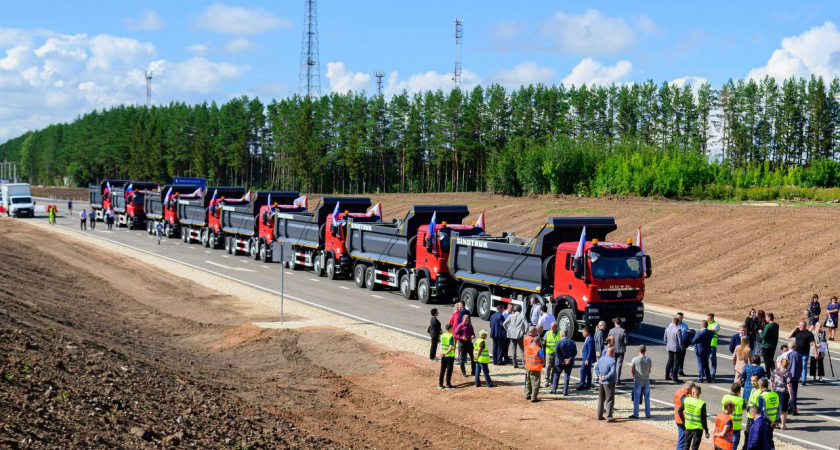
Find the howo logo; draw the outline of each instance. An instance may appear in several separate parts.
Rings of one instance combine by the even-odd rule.
[[[282,213],[278,213],[275,215],[279,218],[288,219],[294,219],[294,216],[290,214]]]
[[[484,241],[471,239],[465,239],[459,238],[455,240],[458,245],[462,245],[483,248],[488,248],[488,243]]]
[[[351,228],[365,231],[372,231],[372,226],[370,225],[358,224],[353,224]]]

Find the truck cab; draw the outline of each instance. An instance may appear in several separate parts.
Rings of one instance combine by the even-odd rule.
[[[18,217],[34,217],[34,203],[31,194],[30,185],[23,183],[11,183],[0,185],[0,199],[6,212],[7,216]]]
[[[115,214],[115,222],[117,226],[125,226],[131,229],[137,226],[143,226],[146,220],[145,201],[145,194],[158,188],[158,184],[153,182],[131,182],[124,187],[112,187],[111,206],[114,210]],[[127,190],[130,185],[132,190]]]
[[[382,218],[376,215],[359,212],[352,213],[348,211],[342,211],[337,216],[337,222],[333,222],[332,216],[327,217],[324,238],[324,249],[325,253],[330,255],[334,260],[332,268],[325,268],[326,275],[331,279],[338,275],[351,273],[352,269],[352,261],[347,246],[347,240],[349,236],[348,227],[349,223],[358,224],[369,224],[382,222]],[[333,275],[329,276],[332,269]]]
[[[435,293],[451,291],[454,286],[448,264],[451,238],[456,232],[458,236],[465,237],[474,236],[483,233],[482,229],[470,225],[458,224],[449,224],[445,221],[435,226],[435,235],[430,235],[428,226],[421,226],[418,230],[416,242],[416,269],[428,275],[431,284],[434,288]]]
[[[132,181],[121,179],[107,179],[98,184],[89,184],[89,201],[92,212],[95,213],[95,219],[101,221],[105,219],[106,212],[114,207],[113,200],[114,196],[112,191],[116,188],[122,188],[128,185]]]

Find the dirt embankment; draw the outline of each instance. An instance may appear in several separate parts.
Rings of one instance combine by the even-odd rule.
[[[40,197],[53,198],[61,200],[71,199],[75,201],[87,201],[89,197],[89,190],[85,188],[73,188],[51,187],[31,186],[32,196]]]
[[[0,286],[0,410],[0,447],[40,447],[131,448],[183,446],[202,448],[498,448],[549,446],[561,432],[567,442],[585,445],[607,430],[607,424],[595,421],[591,410],[561,401],[532,405],[522,400],[521,386],[509,387],[513,380],[497,379],[502,387],[494,390],[467,388],[470,380],[455,379],[464,389],[436,391],[436,367],[415,355],[393,351],[333,328],[306,328],[294,330],[264,330],[250,324],[272,320],[274,311],[227,296],[130,259],[53,234],[47,239],[31,240],[32,226],[5,219],[0,247],[0,271],[6,280]],[[626,422],[610,426],[636,448],[671,448],[673,435],[643,424]]]

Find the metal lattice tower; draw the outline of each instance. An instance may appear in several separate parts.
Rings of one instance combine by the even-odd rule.
[[[152,97],[152,83],[153,71],[145,71],[146,85],[146,89],[147,107],[151,107]]]
[[[309,98],[320,97],[320,73],[317,10],[316,0],[305,0],[306,9],[304,20],[301,55],[299,82],[299,92]]]
[[[382,86],[383,78],[385,74],[383,71],[376,71],[375,70],[374,75],[376,78],[377,90],[377,94],[378,96],[382,96]]]
[[[461,45],[463,34],[463,20],[456,17],[455,22],[455,59],[453,75],[452,79],[456,86],[460,87],[462,70],[461,63]]]

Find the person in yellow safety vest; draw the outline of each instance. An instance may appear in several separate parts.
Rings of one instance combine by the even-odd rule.
[[[673,397],[674,410],[673,408],[675,424],[678,426],[678,437],[676,450],[682,450],[685,444],[685,431],[684,420],[681,414],[681,409],[683,406],[685,398],[690,397],[692,389],[696,384],[692,381],[687,381],[684,386],[676,391]]]
[[[759,388],[759,377],[756,373],[751,376],[750,382],[752,387],[747,403],[746,409],[748,410],[754,406],[757,407],[758,403],[758,398],[761,392]],[[750,429],[755,420],[748,414],[747,422],[744,428],[744,441],[748,442],[749,440]]]
[[[762,378],[759,382],[759,387],[761,391],[758,398],[757,405],[774,428],[777,426],[776,424],[779,418],[779,413],[780,399],[777,393],[769,389],[769,380],[766,378]]]
[[[734,408],[730,416],[733,422],[733,425],[731,430],[733,435],[733,449],[737,449],[740,442],[743,413],[745,409],[745,402],[741,394],[741,387],[739,383],[733,383],[730,388],[730,394],[724,395],[721,403],[724,410],[726,403],[732,403]]]
[[[707,439],[710,435],[708,429],[706,403],[699,398],[702,392],[700,385],[695,385],[692,389],[690,397],[686,397],[683,401],[683,405],[679,411],[684,423],[686,430],[686,440],[684,449],[689,450],[698,450],[704,434]]]
[[[708,324],[706,328],[714,333],[711,343],[711,348],[710,361],[711,367],[710,374],[713,381],[715,376],[717,367],[717,358],[716,354],[718,343],[718,336],[720,329],[719,323],[715,321],[715,316],[713,313],[709,313],[707,317]]]
[[[479,333],[479,338],[474,341],[474,358],[476,362],[475,381],[475,387],[481,387],[480,379],[480,375],[483,371],[486,384],[490,388],[494,387],[489,372],[489,367],[490,359],[488,347],[486,340],[488,334],[486,330],[481,330]]]
[[[526,373],[525,386],[526,399],[534,403],[539,401],[538,396],[541,378],[541,372],[545,363],[545,353],[541,346],[540,339],[535,326],[530,326],[529,330],[529,334],[524,341],[524,357]]]
[[[455,340],[452,331],[453,326],[451,323],[447,323],[445,327],[445,332],[441,334],[440,338],[441,350],[441,363],[439,377],[439,385],[438,389],[452,389],[453,387],[451,383],[452,373],[454,368],[455,352]],[[444,375],[446,378],[446,384],[444,387]]]
[[[734,422],[731,416],[735,409],[735,405],[731,402],[726,402],[723,407],[723,412],[717,415],[715,419],[715,427],[713,441],[715,450],[734,450],[734,436],[732,431]]]
[[[549,387],[553,375],[556,370],[556,368],[552,361],[554,361],[555,345],[560,338],[560,334],[558,330],[558,325],[556,321],[552,322],[550,330],[545,333],[544,340],[544,348],[546,356],[547,368],[546,366],[545,387]]]

